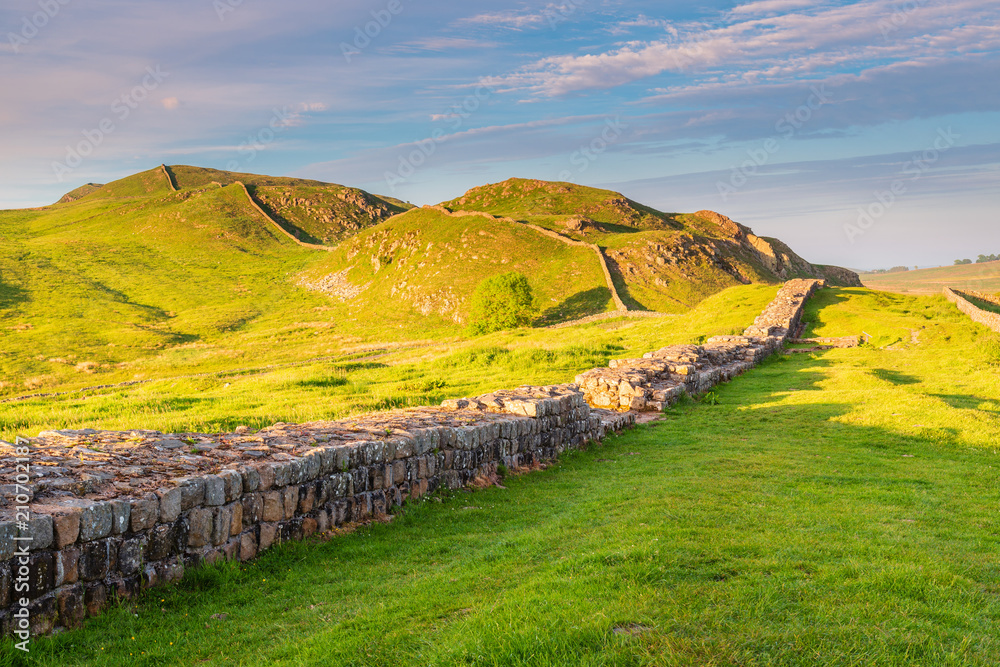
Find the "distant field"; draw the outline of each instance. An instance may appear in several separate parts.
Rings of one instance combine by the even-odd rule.
[[[987,263],[916,270],[906,272],[887,274],[861,274],[861,280],[866,287],[882,291],[911,294],[932,294],[940,292],[945,286],[961,289],[969,289],[987,292],[1000,292],[1000,261]]]

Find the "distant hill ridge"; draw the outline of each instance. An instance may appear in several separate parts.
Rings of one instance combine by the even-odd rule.
[[[168,218],[188,223],[193,239],[198,229],[218,229],[213,244],[222,243],[217,256],[247,252],[251,246],[278,257],[288,253],[280,239],[283,234],[308,249],[317,248],[331,252],[305,256],[286,289],[304,288],[324,295],[356,319],[392,310],[401,322],[428,316],[443,324],[465,324],[469,296],[479,281],[492,274],[513,270],[527,274],[539,298],[539,324],[546,325],[616,310],[684,312],[709,296],[733,285],[756,283],[774,284],[794,278],[820,277],[840,285],[860,285],[856,274],[845,269],[810,264],[779,240],[755,236],[751,229],[717,212],[705,210],[689,214],[662,212],[629,199],[621,193],[578,185],[517,178],[473,188],[460,197],[435,207],[417,209],[403,202],[349,187],[312,180],[230,172],[184,165],[164,166],[104,185],[90,183],[67,194],[56,207],[99,207],[109,222],[113,207],[141,228],[143,222]],[[485,217],[456,217],[455,212],[484,213]],[[197,208],[195,218],[177,210]]]

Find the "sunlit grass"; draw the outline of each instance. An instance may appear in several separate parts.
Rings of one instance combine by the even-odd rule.
[[[994,338],[934,299],[885,298],[859,290],[821,292],[806,313],[816,335],[847,335],[861,326],[884,339],[907,338],[894,344],[779,357],[716,390],[716,403],[689,401],[665,413],[665,419],[564,458],[545,472],[506,478],[505,489],[458,493],[409,505],[390,525],[375,525],[325,543],[289,544],[248,565],[228,564],[195,572],[180,587],[150,591],[137,606],[124,606],[88,623],[87,628],[34,642],[32,659],[40,665],[194,664],[481,665],[993,665],[1000,661],[998,575],[1000,476],[1000,382],[987,346]],[[498,347],[445,356],[436,368],[490,361],[494,368],[521,363]]]

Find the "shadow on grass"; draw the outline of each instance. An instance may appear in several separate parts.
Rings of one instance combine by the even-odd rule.
[[[0,279],[0,310],[14,307],[17,304],[28,301],[28,292],[20,287],[4,282]]]
[[[40,664],[131,664],[130,652],[141,646],[146,664],[275,664],[478,664],[477,656],[490,655],[496,664],[746,664],[763,655],[773,664],[830,664],[802,656],[876,656],[864,664],[998,664],[996,643],[967,644],[970,627],[986,637],[995,636],[1000,615],[992,534],[1000,471],[984,470],[985,453],[958,448],[930,437],[841,421],[856,406],[815,396],[816,403],[783,403],[792,392],[819,390],[833,365],[821,356],[805,359],[777,357],[718,389],[719,405],[690,402],[677,407],[670,419],[610,438],[603,445],[568,454],[545,471],[505,480],[506,489],[447,493],[440,503],[412,503],[389,525],[374,525],[326,543],[292,543],[273,549],[251,564],[217,564],[173,587],[148,592],[134,609],[124,605],[88,622],[86,629],[34,641],[32,657]],[[615,636],[619,628],[641,628],[643,642],[624,643]],[[419,660],[411,633],[420,622]]]
[[[887,369],[872,369],[871,374],[881,380],[900,386],[919,384],[922,381],[917,377],[900,372]]]
[[[540,327],[578,319],[604,311],[611,298],[611,291],[606,287],[599,287],[574,294],[558,305],[543,311],[533,324],[533,326]]]
[[[629,290],[628,285],[617,262],[610,258],[604,248],[600,248],[603,254],[617,292],[622,301],[629,310],[649,310],[646,306],[634,298]]]
[[[822,313],[824,308],[847,301],[849,296],[840,289],[836,288],[819,289],[806,303],[802,318],[804,324],[803,337],[812,337],[814,331],[822,328],[826,323],[823,318]]]
[[[928,394],[943,401],[951,407],[956,409],[969,410],[978,410],[989,413],[996,414],[1000,414],[1000,408],[987,408],[981,407],[985,404],[989,404],[994,405],[998,403],[998,398],[989,399],[976,396],[968,396],[952,394]]]

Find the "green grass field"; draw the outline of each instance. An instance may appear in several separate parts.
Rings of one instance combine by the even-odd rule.
[[[465,340],[468,296],[485,277],[514,270],[527,274],[538,302],[537,326],[566,322],[614,308],[599,260],[589,248],[569,246],[519,224],[474,217],[458,219],[425,208],[379,221],[408,205],[333,184],[177,166],[150,170],[106,185],[77,188],[73,200],[34,210],[0,211],[0,401],[36,394],[52,394],[88,387],[293,364],[312,359],[351,358],[359,353],[429,343],[449,345]],[[720,268],[694,264],[670,274],[658,292],[635,284],[635,295],[648,305],[680,314],[707,297],[740,282]],[[307,240],[341,240],[333,252],[299,247],[256,210],[237,180],[243,181],[286,227]],[[31,424],[0,410],[0,432],[7,434]],[[600,208],[610,192],[582,188],[580,196]],[[630,205],[593,213],[632,215],[638,210]],[[634,248],[641,263],[656,265],[643,254],[644,241]],[[393,397],[380,396],[359,406],[367,409]],[[616,273],[620,290],[629,298],[629,285]],[[773,276],[756,275],[759,283],[776,282]],[[177,388],[187,396],[198,388],[190,385]],[[574,199],[558,206],[584,205]],[[173,192],[170,178],[181,188]]]
[[[252,331],[193,345],[171,347],[129,365],[127,372],[103,370],[95,374],[78,373],[71,381],[41,390],[65,394],[0,404],[0,440],[56,428],[139,428],[184,432],[228,431],[243,424],[257,429],[278,422],[296,422],[334,418],[376,410],[440,403],[443,399],[484,394],[500,387],[514,387],[526,382],[541,384],[572,382],[577,372],[605,364],[611,359],[637,356],[666,344],[698,342],[707,336],[740,332],[768,304],[778,289],[772,286],[739,286],[711,297],[686,315],[652,320],[612,320],[560,329],[523,329],[474,338],[450,337],[394,343],[376,341],[354,345],[349,339],[338,349],[331,349],[332,342],[316,345],[317,336],[332,337],[329,329],[300,325],[260,332]],[[145,384],[80,391],[72,389],[128,379],[138,374],[151,380]]]
[[[961,290],[966,289],[987,292],[1000,292],[1000,262],[988,262],[986,263],[915,270],[888,274],[861,274],[863,284],[872,289],[908,294],[936,294],[941,292],[945,286]]]
[[[565,458],[545,471],[506,478],[505,489],[454,493],[407,506],[389,525],[373,525],[326,542],[284,545],[252,563],[223,565],[195,571],[179,587],[159,589],[89,622],[84,629],[34,641],[29,664],[57,665],[994,665],[1000,662],[999,519],[1000,337],[968,321],[941,297],[916,297],[852,290],[822,290],[808,305],[809,335],[840,336],[867,330],[875,339],[859,348],[777,357],[717,390],[718,404],[687,402],[667,411],[662,419]],[[482,361],[502,376],[519,351]],[[708,332],[713,315],[706,310],[686,323]],[[414,360],[415,368],[444,368],[440,359]],[[7,646],[2,664],[24,664]],[[636,345],[655,343],[624,327]],[[611,333],[581,329],[598,340]],[[656,321],[670,333],[671,320]]]

